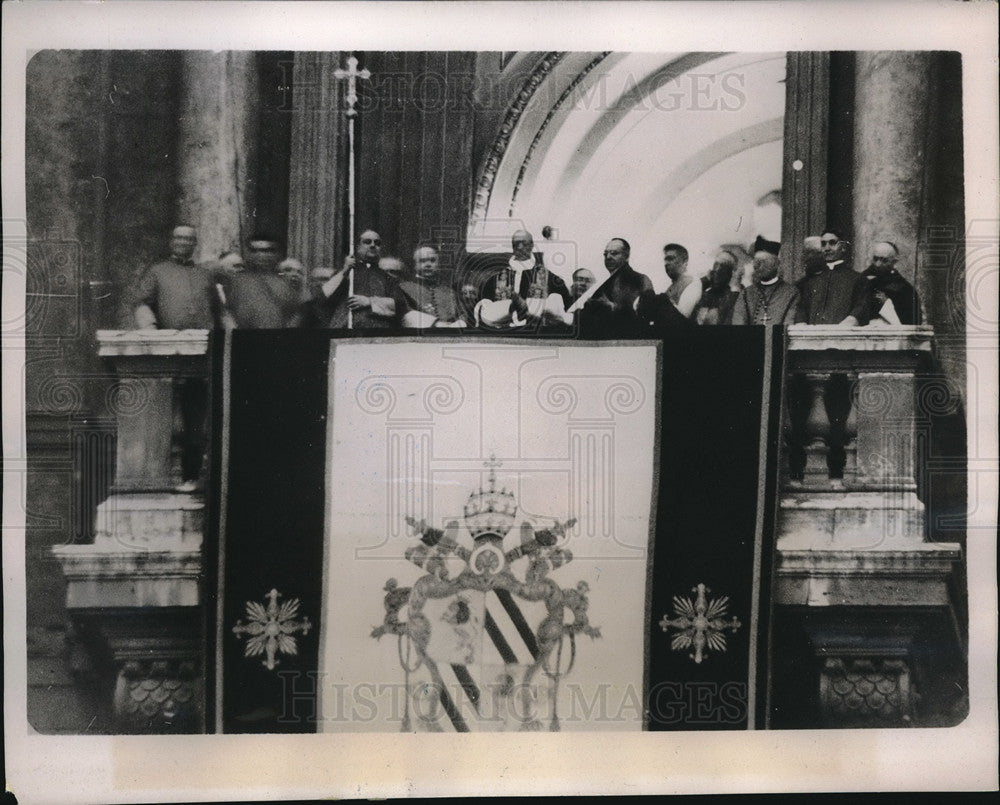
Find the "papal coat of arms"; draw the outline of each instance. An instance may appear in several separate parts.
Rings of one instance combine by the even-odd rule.
[[[496,460],[489,461],[488,489],[471,492],[464,508],[465,541],[458,520],[449,521],[443,531],[406,517],[418,542],[406,551],[405,558],[426,572],[410,587],[401,587],[393,577],[385,583],[385,622],[373,630],[372,637],[396,635],[406,691],[402,731],[456,731],[559,730],[557,699],[560,680],[572,671],[576,656],[576,636],[583,633],[595,639],[601,633],[588,622],[588,585],[581,580],[574,588],[563,589],[548,573],[572,562],[572,553],[558,544],[576,520],[561,522],[553,517],[551,526],[539,528],[523,521],[517,545],[505,549],[503,543],[516,522],[518,506],[513,492],[497,488]]]

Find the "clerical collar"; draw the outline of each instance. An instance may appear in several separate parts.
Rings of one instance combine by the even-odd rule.
[[[828,269],[833,269],[845,261],[841,259],[832,262],[828,262],[827,265]]]
[[[760,281],[759,284],[763,286],[770,286],[778,282],[780,278],[776,276],[770,280],[766,281]]]
[[[509,261],[509,266],[512,268],[522,270],[526,270],[534,267],[535,263],[534,256],[525,260],[518,260],[512,255]]]
[[[185,266],[194,266],[194,261],[190,258],[179,258],[172,255],[171,260],[180,265]]]

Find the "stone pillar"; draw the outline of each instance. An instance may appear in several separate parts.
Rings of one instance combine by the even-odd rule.
[[[781,502],[779,547],[838,547],[848,551],[911,547],[925,542],[924,506],[916,497],[915,459],[917,447],[916,374],[930,354],[932,330],[925,327],[898,327],[875,332],[867,328],[797,325],[789,329],[789,362],[793,371],[809,379],[814,404],[803,427],[807,452],[805,480],[795,485],[788,483]],[[848,418],[848,463],[842,481],[832,482],[821,473],[822,462],[816,460],[827,426],[823,405],[824,386],[832,371],[852,379],[853,417]]]
[[[956,642],[948,579],[961,555],[959,544],[927,541],[925,506],[916,495],[915,459],[919,434],[916,377],[931,355],[933,331],[929,327],[903,326],[882,328],[794,325],[788,329],[788,372],[811,379],[812,411],[802,430],[813,438],[823,426],[822,387],[831,372],[853,377],[854,419],[847,429],[855,438],[855,465],[842,481],[833,482],[806,468],[805,480],[793,485],[784,481],[779,503],[774,603],[793,611],[801,621],[819,669],[815,683],[820,716],[828,726],[891,726],[908,724],[920,714],[912,680],[935,678],[926,656],[940,657],[943,667],[963,650]]]
[[[826,212],[830,79],[830,53],[818,52],[789,52],[786,57],[787,68],[784,137],[782,205],[782,272],[786,280],[795,281],[803,275],[802,261],[803,241],[806,236],[818,234],[825,223]]]
[[[109,663],[110,688],[105,692],[114,732],[200,732],[204,730],[204,688],[202,679],[201,606],[202,546],[204,501],[200,493],[174,491],[170,449],[174,418],[172,384],[176,378],[205,376],[207,331],[98,331],[101,356],[112,363],[120,379],[109,394],[109,404],[118,419],[117,477],[110,496],[98,505],[94,543],[54,546],[51,551],[61,565],[66,582],[66,609],[95,662]]]
[[[898,268],[910,283],[915,283],[915,266],[918,243],[922,238],[923,188],[925,176],[929,99],[928,91],[933,53],[906,51],[877,51],[856,53],[856,96],[854,203],[853,223],[855,268],[860,271],[869,262],[873,244],[882,238],[893,241],[903,252]]]
[[[345,118],[341,111],[342,82],[332,75],[342,60],[341,52],[295,53],[294,68],[289,200],[288,253],[296,255],[306,266],[339,266],[349,249],[344,236],[346,185],[347,138]]]
[[[178,179],[177,220],[195,226],[200,234],[196,260],[206,261],[217,257],[221,251],[232,246],[243,246],[252,234],[252,215],[256,193],[254,174],[256,159],[259,96],[255,55],[251,52],[223,52],[189,51],[184,53],[182,67],[182,94],[178,143]]]

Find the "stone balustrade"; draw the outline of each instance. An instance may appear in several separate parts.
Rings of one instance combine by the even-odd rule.
[[[914,658],[933,623],[953,623],[947,580],[961,554],[960,544],[927,542],[926,509],[917,494],[917,449],[922,430],[928,428],[918,404],[922,380],[931,365],[934,332],[928,326],[854,327],[794,325],[788,329],[788,388],[808,384],[809,411],[804,423],[805,471],[798,479],[783,470],[777,528],[775,605],[798,613],[820,665],[819,706],[832,725],[909,724],[915,705]],[[850,407],[846,419],[846,462],[842,478],[830,479],[827,465],[830,377],[838,375]],[[869,699],[862,693],[869,688],[892,692]],[[786,436],[794,429],[786,416]]]
[[[201,666],[203,494],[197,490],[180,491],[174,436],[176,416],[175,385],[178,380],[206,377],[208,331],[146,331],[98,331],[99,355],[115,369],[118,379],[110,391],[117,417],[116,475],[109,497],[98,506],[94,543],[57,546],[52,549],[67,581],[67,611],[95,657],[109,663],[114,689],[107,691],[107,702],[113,702],[112,723],[116,733],[202,732],[204,703]]]
[[[933,352],[933,332],[927,327],[846,328],[796,325],[788,329],[788,378],[805,378],[810,385],[810,408],[805,420],[806,468],[800,480],[783,475],[779,500],[774,595],[777,617],[792,611],[807,633],[820,671],[813,691],[829,724],[908,724],[915,707],[919,661],[914,659],[931,623],[951,616],[947,578],[961,555],[959,544],[927,542],[924,506],[917,495],[915,450],[923,423],[918,404],[921,376]],[[203,644],[201,636],[203,495],[198,491],[179,492],[173,436],[176,417],[174,383],[206,373],[207,332],[201,331],[99,332],[100,355],[114,367],[118,377],[116,478],[109,498],[99,505],[94,544],[54,547],[67,581],[67,607],[80,632],[112,660],[114,730],[122,732],[196,732],[204,729]],[[825,462],[826,385],[831,374],[845,376],[851,406],[846,418],[847,458],[842,479],[830,479]]]

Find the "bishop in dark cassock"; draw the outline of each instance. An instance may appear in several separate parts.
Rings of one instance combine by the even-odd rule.
[[[467,323],[459,306],[455,292],[451,286],[440,281],[440,261],[438,253],[433,247],[425,246],[417,249],[414,253],[414,272],[412,276],[404,275],[399,281],[400,288],[405,297],[409,309],[403,318],[403,326],[411,328],[442,327],[465,327]]]
[[[794,322],[798,304],[799,290],[794,285],[784,282],[778,274],[779,264],[777,243],[762,242],[758,239],[758,247],[755,251],[753,261],[753,283],[741,291],[734,305],[732,319],[734,325],[748,324],[759,325],[787,325]]]

